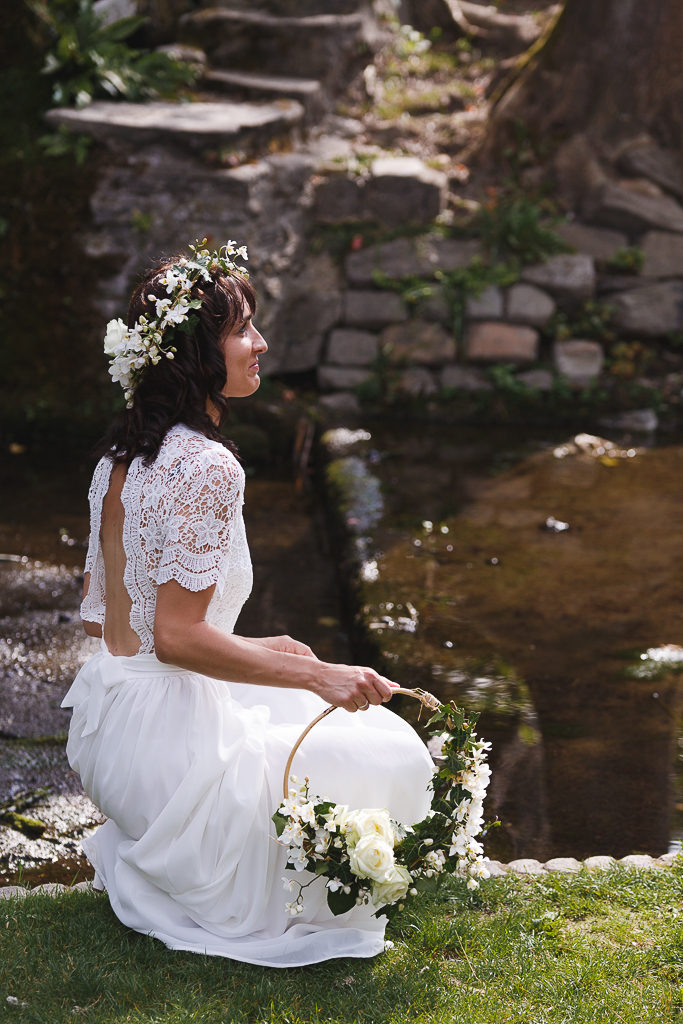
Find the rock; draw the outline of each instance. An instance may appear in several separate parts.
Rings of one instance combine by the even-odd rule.
[[[267,372],[300,372],[314,368],[320,360],[326,333],[340,320],[342,304],[338,269],[327,253],[308,257],[305,261],[298,276],[286,279],[286,286],[274,325],[270,329],[277,340],[277,351],[266,354],[265,367]]]
[[[410,275],[432,277],[436,270],[450,270],[467,266],[474,257],[482,254],[481,244],[476,240],[464,240],[436,238],[421,236],[415,239],[398,238],[386,243],[374,245],[348,255],[345,262],[346,277],[352,285],[362,287],[374,284],[374,274],[378,272],[394,280]]]
[[[610,260],[617,249],[628,246],[628,237],[625,233],[572,221],[554,227],[555,232],[561,236],[565,242],[579,252],[604,262]]]
[[[325,106],[321,85],[319,80],[287,76],[271,75],[250,71],[220,69],[205,71],[201,80],[202,85],[215,91],[238,93],[241,98],[274,100],[284,97],[295,99],[303,104],[309,121],[320,119]],[[178,50],[191,51],[201,54],[203,52],[192,47],[177,47]]]
[[[140,145],[170,141],[201,150],[214,146],[242,144],[261,145],[273,136],[287,131],[303,119],[304,109],[296,100],[282,99],[275,103],[265,104],[222,102],[177,103],[157,101],[142,103],[96,101],[83,108],[54,108],[44,115],[53,126],[63,125],[74,132],[87,133],[100,140],[117,139]]]
[[[313,215],[316,221],[323,223],[340,223],[362,221],[365,212],[363,180],[354,176],[339,174],[334,174],[325,178],[316,186],[313,207]]]
[[[680,852],[673,851],[665,854],[656,859],[656,863],[658,863],[664,866],[672,866],[678,857],[680,857]]]
[[[683,233],[683,209],[675,200],[668,196],[648,196],[611,181],[600,186],[589,195],[583,210],[584,219],[596,224],[628,232],[637,232],[655,228]]]
[[[368,366],[376,359],[378,350],[378,336],[366,331],[350,329],[336,329],[331,332],[327,350],[327,361],[332,364],[344,366]]]
[[[544,866],[545,870],[549,872],[566,873],[574,873],[580,871],[581,865],[579,861],[572,857],[556,857],[546,862]]]
[[[519,859],[511,861],[507,865],[507,870],[522,875],[537,875],[543,873],[543,866],[537,859]]]
[[[553,165],[557,181],[559,194],[567,207],[573,210],[579,210],[587,195],[591,194],[608,180],[592,146],[584,134],[578,133],[571,137],[558,148],[553,161]]]
[[[621,292],[607,299],[614,308],[613,321],[616,328],[624,333],[649,337],[660,337],[671,331],[683,330],[683,282],[670,281]]]
[[[206,54],[201,48],[193,46],[176,43],[170,43],[156,47],[156,52],[166,53],[171,59],[197,65],[201,68],[205,67],[207,63],[207,58]]]
[[[595,289],[596,277],[593,257],[580,253],[575,255],[562,255],[556,256],[541,264],[536,264],[525,269],[522,274],[522,281],[536,285],[548,291],[559,300],[574,303],[582,302],[592,297]]]
[[[527,324],[534,327],[543,327],[556,310],[556,305],[553,299],[545,292],[533,285],[521,283],[513,286],[508,290],[506,298],[506,318],[512,322]]]
[[[583,865],[589,870],[609,870],[616,866],[617,863],[613,857],[606,855],[595,855],[584,860]]]
[[[488,287],[478,296],[471,296],[467,298],[466,305],[466,314],[470,319],[490,320],[503,318],[503,294],[499,287],[493,285]]]
[[[646,178],[654,182],[683,201],[683,177],[680,166],[671,152],[660,148],[650,139],[644,139],[641,144],[635,144],[626,149],[621,155],[619,161],[619,166],[625,173]]]
[[[493,878],[505,876],[507,873],[507,866],[496,860],[489,860],[488,858],[484,858],[483,864],[489,873],[489,876]]]
[[[400,379],[400,389],[413,396],[434,394],[437,390],[437,386],[433,375],[430,371],[423,367],[410,367],[402,371]]]
[[[366,215],[390,228],[400,227],[407,223],[421,225],[430,223],[439,214],[446,190],[447,178],[444,173],[431,169],[417,157],[404,156],[400,157],[384,157],[376,159],[371,166],[371,177],[363,190]]]
[[[31,895],[41,893],[47,895],[55,896],[67,891],[67,887],[60,883],[45,883],[38,886],[31,890]]]
[[[28,894],[29,890],[22,886],[12,885],[10,886],[0,887],[0,899],[11,898],[22,898]]]
[[[355,327],[380,328],[389,324],[406,320],[408,315],[404,304],[400,296],[394,292],[384,291],[352,291],[345,293],[343,319],[345,324]]]
[[[658,867],[655,861],[650,855],[641,855],[633,854],[621,858],[619,862],[623,866],[636,869],[647,870]]]
[[[646,234],[640,243],[645,255],[645,261],[641,273],[641,277],[683,277],[683,236],[665,232],[651,231]]]
[[[465,342],[468,359],[492,362],[503,362],[520,363],[534,361],[538,358],[539,338],[538,332],[532,328],[517,326],[500,322],[478,322],[468,326]]]
[[[456,347],[454,337],[438,324],[417,320],[412,320],[402,324],[395,324],[385,328],[380,337],[380,347],[394,363],[403,359],[425,366],[437,366],[453,360],[456,354]]]
[[[324,390],[349,390],[364,382],[371,377],[371,372],[365,369],[324,365],[319,365],[317,373],[319,386]]]
[[[100,18],[104,27],[118,20],[137,15],[137,6],[135,0],[96,0],[93,4],[93,10]]]
[[[604,352],[602,347],[599,343],[589,340],[574,339],[565,341],[555,341],[553,348],[553,361],[558,372],[568,377],[573,385],[584,386],[599,376],[604,360]]]
[[[325,409],[331,412],[354,414],[360,413],[361,409],[360,404],[355,394],[350,391],[339,391],[334,393],[322,396],[319,400],[319,404]]]
[[[656,412],[651,408],[636,410],[626,410],[612,416],[602,417],[599,421],[600,425],[613,429],[648,433],[656,430],[659,424]]]
[[[516,374],[516,379],[531,388],[537,389],[541,391],[548,391],[552,390],[553,384],[553,376],[549,371],[541,369],[533,369]]]
[[[604,296],[613,292],[634,290],[643,286],[643,281],[638,277],[634,275],[606,274],[601,274],[598,280],[597,289],[598,296]]]
[[[443,322],[452,322],[453,317],[453,313],[444,295],[442,288],[438,286],[433,289],[432,295],[422,301],[420,305],[420,312],[422,316],[428,319]]]
[[[454,389],[466,391],[493,390],[493,385],[485,376],[481,370],[457,365],[450,365],[443,368],[440,379],[441,389]]]

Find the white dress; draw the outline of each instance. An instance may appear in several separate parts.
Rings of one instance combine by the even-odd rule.
[[[155,657],[153,632],[156,586],[173,578],[192,592],[217,584],[206,618],[230,633],[253,582],[242,514],[244,474],[237,460],[222,446],[180,424],[169,431],[154,465],[147,469],[138,458],[131,463],[121,497],[125,514],[123,541],[127,562],[124,581],[132,602],[130,624],[142,641],[139,655],[114,658],[104,646],[82,669],[61,705],[73,708],[67,751],[71,766],[80,774],[84,789],[109,820],[82,844],[118,918],[128,927],[162,940],[168,947],[223,956],[264,966],[295,967],[337,957],[369,957],[384,949],[384,918],[376,919],[371,906],[360,906],[335,919],[327,907],[324,880],[319,879],[305,891],[306,913],[295,918],[287,916],[282,878],[296,876],[286,865],[286,851],[276,841],[271,815],[281,800],[284,765],[297,735],[327,705],[308,691],[223,682],[162,663]],[[405,825],[423,819],[429,807],[430,756],[412,728],[386,707],[351,714],[337,709],[311,732],[294,759],[293,772],[310,778],[313,793],[354,807],[384,807]],[[91,531],[86,567],[91,583],[81,611],[85,620],[104,623],[105,573],[99,538],[102,505],[113,464],[105,458],[97,465],[90,491]]]

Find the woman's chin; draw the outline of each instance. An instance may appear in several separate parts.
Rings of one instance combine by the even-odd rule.
[[[225,395],[228,399],[233,398],[244,398],[248,397],[257,391],[261,382],[259,374],[248,377],[246,381],[241,386],[226,389]]]

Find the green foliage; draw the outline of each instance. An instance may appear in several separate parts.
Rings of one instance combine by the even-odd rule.
[[[52,41],[52,46],[46,56],[43,72],[52,82],[52,100],[54,105],[84,107],[97,97],[121,99],[137,102],[154,97],[173,95],[180,87],[191,84],[196,78],[196,70],[189,65],[171,58],[165,53],[131,49],[124,41],[143,26],[146,18],[126,17],[103,27],[102,19],[93,9],[92,0],[26,0],[31,9],[46,28]]]
[[[552,229],[541,221],[549,215],[542,205],[524,196],[514,195],[493,201],[480,208],[470,225],[470,233],[481,238],[490,251],[492,264],[500,260],[513,258],[524,264],[539,262],[553,255],[570,251],[570,247]]]
[[[43,147],[46,155],[55,157],[72,156],[78,166],[83,164],[87,156],[89,148],[92,143],[92,137],[86,134],[74,133],[64,125],[60,125],[57,132],[41,136],[38,140],[38,144]]]
[[[609,372],[614,376],[625,378],[632,378],[642,374],[655,357],[655,353],[653,349],[637,341],[631,342],[618,342],[612,346],[608,360]]]
[[[545,333],[560,340],[575,338],[594,340],[606,343],[612,342],[616,336],[610,325],[614,310],[612,306],[592,300],[587,300],[580,309],[571,315],[564,312],[557,312],[546,325]]]
[[[645,261],[645,252],[638,246],[630,246],[626,247],[619,247],[611,258],[607,263],[607,268],[618,273],[637,275],[642,269]]]

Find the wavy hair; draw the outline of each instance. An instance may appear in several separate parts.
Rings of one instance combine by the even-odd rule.
[[[211,271],[212,283],[201,281],[192,287],[192,297],[202,299],[201,307],[194,311],[200,320],[190,336],[175,330],[173,344],[177,350],[173,360],[162,358],[157,365],[149,365],[134,394],[132,408],[120,412],[99,446],[98,455],[110,455],[115,463],[129,464],[137,457],[142,457],[144,465],[150,466],[155,460],[168,430],[179,422],[222,444],[236,454],[235,447],[220,431],[228,415],[228,401],[222,392],[227,380],[224,352],[219,340],[242,320],[245,302],[253,316],[256,308],[256,297],[253,287],[241,274]],[[128,328],[133,327],[141,315],[153,313],[153,303],[149,301],[148,294],[160,294],[165,290],[158,280],[181,259],[175,257],[158,264],[147,272],[131,298],[128,314]],[[209,415],[208,408],[215,410],[215,418]]]

